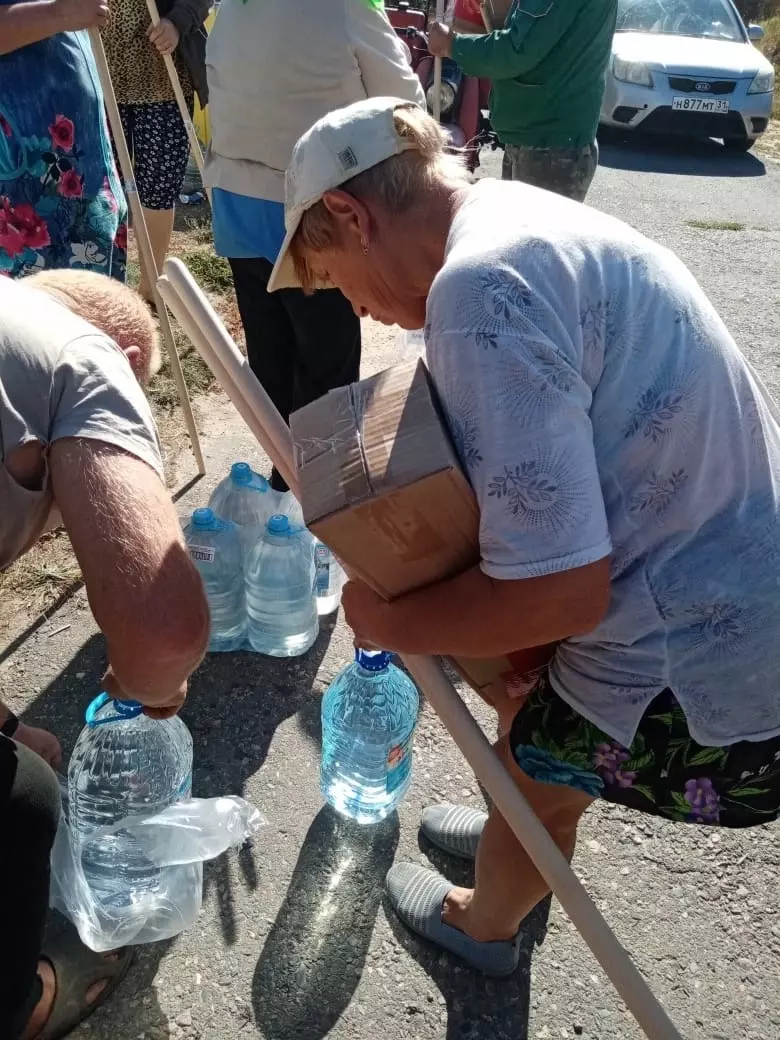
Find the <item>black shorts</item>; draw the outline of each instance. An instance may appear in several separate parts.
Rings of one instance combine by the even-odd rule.
[[[517,765],[532,779],[578,788],[595,797],[676,821],[733,827],[745,827],[770,822],[780,816],[780,736],[760,742],[741,741],[726,747],[703,747],[691,738],[684,713],[671,690],[663,690],[648,707],[631,746],[626,748],[579,714],[554,692],[546,672],[529,694],[514,721],[510,733],[510,746]]]

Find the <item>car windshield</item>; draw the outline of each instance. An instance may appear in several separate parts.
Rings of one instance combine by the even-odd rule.
[[[637,32],[687,36],[744,42],[745,36],[734,9],[727,0],[619,0],[616,32]]]

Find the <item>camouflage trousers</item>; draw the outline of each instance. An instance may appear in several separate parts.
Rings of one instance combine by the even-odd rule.
[[[598,164],[598,144],[594,142],[583,148],[541,148],[513,145],[509,144],[505,146],[502,175],[504,180],[518,180],[582,202],[586,196]]]

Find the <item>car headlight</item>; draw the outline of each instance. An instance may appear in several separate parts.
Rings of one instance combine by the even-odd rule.
[[[616,79],[623,82],[649,87],[654,87],[652,75],[649,69],[644,63],[628,61],[615,56],[613,63],[613,74]]]
[[[440,88],[440,109],[442,117],[448,115],[454,107],[456,99],[456,92],[454,87],[446,81],[442,81]],[[431,83],[426,92],[426,100],[429,110],[433,112],[434,104],[434,85]]]
[[[769,69],[757,73],[753,79],[748,90],[749,94],[769,93],[774,90],[775,77],[774,70]]]

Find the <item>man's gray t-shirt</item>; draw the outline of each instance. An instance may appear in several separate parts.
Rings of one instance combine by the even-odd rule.
[[[125,355],[112,340],[45,294],[23,284],[0,276],[0,570],[9,565],[37,539],[44,529],[53,503],[47,470],[39,487],[22,488],[6,469],[6,458],[16,449],[35,441],[45,449],[62,438],[82,438],[105,442],[139,458],[163,476],[159,441],[149,405]]]
[[[549,671],[552,685],[576,710],[623,744],[630,745],[641,717],[658,692],[670,687],[686,713],[691,735],[705,746],[768,738],[780,733],[780,433],[773,404],[696,281],[677,257],[613,218],[555,195],[517,183],[480,182],[454,217],[443,266],[428,296],[426,340],[429,367],[480,505],[482,569],[494,579],[524,579],[576,568],[610,557],[612,585],[608,614],[594,632],[562,642]]]

